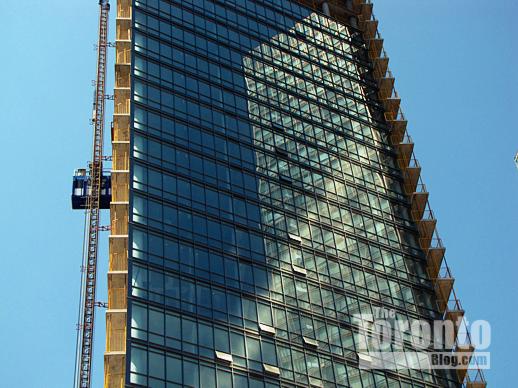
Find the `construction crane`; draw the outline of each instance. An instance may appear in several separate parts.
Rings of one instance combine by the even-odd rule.
[[[100,210],[107,207],[105,198],[109,192],[109,180],[103,177],[103,145],[104,137],[106,73],[108,40],[108,19],[110,7],[109,0],[100,0],[97,54],[97,68],[92,120],[93,128],[93,144],[92,157],[88,170],[88,177],[85,169],[77,170],[74,179],[72,198],[73,208],[85,208],[85,235],[82,267],[78,330],[76,348],[76,362],[74,376],[74,388],[91,388],[94,335],[95,309],[105,305],[96,301],[96,288],[99,233],[103,228],[100,223]]]

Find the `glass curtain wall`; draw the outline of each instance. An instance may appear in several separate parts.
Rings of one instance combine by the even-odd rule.
[[[390,146],[382,106],[373,96],[377,86],[365,76],[373,66],[360,60],[357,52],[365,45],[357,31],[293,1],[212,0],[140,0],[133,3],[133,37],[130,220],[129,301],[127,386],[161,387],[385,387],[457,387],[456,379],[441,371],[402,369],[395,371],[363,370],[358,366],[359,337],[354,315],[375,314],[378,308],[394,309],[396,319],[433,319],[439,316],[415,225],[410,216],[394,149]],[[392,348],[411,347],[411,338],[404,338]]]

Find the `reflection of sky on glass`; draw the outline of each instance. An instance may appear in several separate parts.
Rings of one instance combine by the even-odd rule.
[[[347,28],[313,12],[304,22],[297,23],[286,33],[281,33],[251,50],[249,56],[243,58],[246,85],[249,97],[248,108],[250,116],[261,122],[262,126],[253,126],[253,138],[256,146],[276,152],[278,157],[256,151],[257,171],[285,181],[283,186],[259,177],[259,196],[275,200],[289,210],[297,213],[297,204],[306,203],[308,212],[298,212],[304,220],[262,207],[263,230],[289,239],[295,236],[301,239],[302,245],[342,257],[354,253],[372,261],[386,260],[389,254],[346,237],[345,233],[335,233],[304,221],[308,219],[317,221],[329,215],[326,204],[313,195],[305,195],[291,187],[291,182],[302,181],[304,189],[333,198],[340,196],[358,201],[342,183],[324,178],[315,180],[315,174],[281,156],[296,155],[320,162],[343,162],[321,148],[313,147],[291,140],[286,134],[316,142],[319,146],[326,147],[326,131],[314,125],[314,121],[339,133],[345,133],[373,146],[384,147],[387,142],[386,136],[367,124],[374,125],[363,88],[360,83],[362,70],[353,61],[357,49],[347,43],[351,37]],[[349,224],[354,224],[357,231],[375,234],[377,239],[397,249],[404,249],[403,244],[419,249],[414,236],[365,214],[360,224],[354,213],[349,213]],[[302,249],[277,242],[266,244],[266,255],[305,268],[314,269],[314,263],[325,262],[321,257],[310,258]],[[387,166],[395,169],[394,160],[371,147],[344,137],[343,141],[363,155],[367,155],[383,169]],[[373,184],[366,186],[384,194],[391,190],[401,193],[401,188],[384,175],[371,171]],[[424,281],[426,274],[423,264],[394,253],[396,267],[406,267]],[[378,200],[387,218],[392,222],[396,214],[410,220],[407,208],[393,205],[387,200],[379,197],[370,201]],[[415,303],[414,297],[418,299],[420,304],[432,308],[433,302],[431,294],[415,290],[414,296],[410,288],[398,291],[403,292],[405,300]],[[334,30],[341,39],[308,26],[312,21]],[[284,290],[273,276],[270,280],[270,289],[273,294]],[[299,282],[294,292],[301,296],[308,292]],[[351,167],[356,176],[362,176],[362,169],[354,163]],[[349,305],[349,315],[363,310],[360,304],[359,310]],[[338,112],[352,112],[360,121]],[[320,48],[318,44],[324,44],[327,49]],[[289,282],[283,287],[285,292],[289,286]],[[315,61],[304,60],[304,55]],[[297,302],[303,303],[303,295]]]
[[[248,109],[251,116],[262,123],[265,127],[253,126],[253,134],[256,145],[280,153],[288,152],[309,160],[318,160],[324,163],[345,163],[322,149],[291,140],[278,132],[286,133],[315,142],[325,148],[327,132],[311,121],[316,121],[323,126],[349,135],[377,146],[383,144],[378,130],[338,112],[352,112],[366,122],[373,123],[360,82],[360,68],[351,60],[355,56],[357,48],[347,43],[352,38],[346,27],[313,12],[302,22],[297,23],[286,33],[281,33],[250,51],[250,56],[243,58],[246,85],[249,96]],[[304,181],[303,188],[325,195],[346,195],[346,187],[341,183],[281,158],[274,157],[266,153],[256,152],[257,171],[289,181]],[[309,237],[311,228],[312,240],[304,242],[322,249],[324,245],[316,243],[322,240],[321,232],[302,221],[263,209],[263,227],[268,230],[268,225],[275,225],[271,232],[286,237],[290,235]],[[292,202],[291,210],[295,210],[295,203],[301,194],[285,186],[272,189],[272,183],[259,178],[259,195],[282,198],[284,204]],[[413,246],[417,245],[413,235],[402,233],[391,226],[371,220],[379,235],[391,237],[392,241],[403,240]],[[394,166],[394,161],[373,149],[347,139],[342,139],[348,147],[357,148],[360,155],[368,155],[372,159],[378,159],[380,165]],[[377,172],[368,171],[378,188],[382,187],[400,189],[397,184]],[[346,251],[344,237],[335,235],[339,249]],[[312,23],[323,25],[331,33],[325,33],[310,27]],[[306,197],[305,201],[319,208],[318,200]],[[350,168],[361,176],[363,171],[353,163]],[[395,209],[387,202],[383,207],[393,215]],[[399,213],[406,211],[397,207]],[[329,253],[337,254],[332,248]],[[302,216],[312,218],[308,213]],[[356,96],[351,98],[347,94]]]

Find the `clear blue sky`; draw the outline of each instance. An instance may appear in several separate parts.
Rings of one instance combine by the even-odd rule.
[[[515,299],[517,294],[518,172],[513,163],[513,156],[518,147],[518,131],[516,127],[518,76],[517,23],[518,3],[511,0],[486,1],[450,0],[376,0],[375,8],[404,110],[409,120],[409,130],[416,143],[416,154],[423,167],[423,175],[447,250],[448,261],[457,278],[456,288],[470,319],[488,319],[493,326],[492,370],[485,373],[492,387],[508,387],[514,373],[514,349],[517,343],[516,324],[518,316]],[[0,374],[4,387],[70,387],[72,382],[83,219],[82,214],[70,210],[70,192],[73,169],[84,165],[90,157],[92,80],[95,74],[95,52],[92,47],[96,39],[97,1],[5,0],[0,2],[2,49],[2,66],[0,74],[3,147],[0,157],[1,175],[4,179],[0,192],[2,259],[0,278]],[[102,386],[103,314],[99,314],[97,336],[95,386]],[[105,295],[105,276],[101,275],[100,295]],[[106,266],[106,255],[102,255],[100,266]]]

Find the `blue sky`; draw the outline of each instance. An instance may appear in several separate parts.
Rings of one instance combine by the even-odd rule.
[[[516,309],[517,235],[518,174],[512,158],[518,147],[518,132],[516,128],[518,50],[514,41],[518,28],[513,17],[518,14],[518,3],[510,0],[489,1],[447,0],[376,0],[374,10],[378,18],[403,108],[409,121],[409,131],[416,144],[415,152],[423,168],[422,176],[431,194],[430,201],[438,220],[438,228],[447,248],[448,261],[457,280],[456,289],[471,320],[486,319],[492,324],[492,369],[485,373],[492,386],[508,386],[514,366],[514,346],[518,341],[515,328],[518,317]],[[0,3],[2,47],[2,69],[0,73],[3,149],[0,155],[3,182],[0,194],[2,254],[0,321],[0,376],[5,387],[70,387],[72,382],[83,219],[82,213],[70,211],[71,178],[74,168],[83,166],[90,157],[92,82],[95,75],[95,50],[98,1],[21,1],[5,0]],[[94,386],[102,386],[103,316],[102,312],[97,322],[95,377]],[[99,295],[105,295],[105,276],[101,273]],[[104,243],[100,264],[106,268],[106,247]]]

